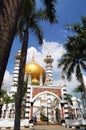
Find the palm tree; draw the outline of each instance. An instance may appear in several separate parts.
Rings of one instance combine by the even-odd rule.
[[[75,32],[77,33],[73,36],[69,36],[68,38],[68,42],[65,44],[64,45],[65,50],[66,48],[66,53],[62,55],[61,59],[58,65],[58,67],[63,66],[62,71],[67,75],[67,79],[70,80],[71,80],[72,73],[75,72],[77,80],[81,83],[82,87],[83,87],[85,100],[86,100],[86,89],[84,83],[82,71],[83,73],[83,70],[86,71],[86,39],[85,35],[86,33],[86,29],[85,31],[86,27],[85,25],[86,23],[86,19],[85,22],[82,22],[82,25],[76,24],[75,23],[72,27],[71,25],[71,29]],[[84,17],[83,19],[85,19]]]
[[[1,89],[1,85],[3,81],[3,78],[7,64],[11,49],[13,41],[15,34],[17,23],[20,12],[20,8],[23,0],[15,0],[9,1],[11,0],[0,0],[0,91]]]
[[[52,1],[48,0],[44,0],[40,2],[43,2],[44,10],[44,15],[41,16],[44,16],[45,19],[49,20],[49,21],[51,24],[57,22],[56,14],[55,5],[57,1],[58,0],[50,0]]]
[[[1,42],[0,47],[0,92],[1,90],[1,83],[2,85],[4,75],[8,61],[11,49],[15,34],[18,20],[19,16],[21,11],[22,5],[23,0],[11,0],[13,1],[7,0],[0,0],[0,44]],[[54,6],[56,2],[56,0],[48,1],[50,0],[45,0],[41,1],[45,3],[43,4],[47,7],[45,7],[45,11],[51,22],[52,23],[56,20],[55,18],[55,11]],[[52,17],[53,15],[54,17]]]
[[[0,117],[1,119],[2,109],[3,103],[3,99],[6,94],[6,91],[5,90],[1,90],[0,93]]]
[[[54,107],[55,106],[58,106],[59,104],[59,99],[57,98],[55,98],[53,102]]]
[[[8,104],[14,102],[14,99],[10,99],[12,98],[7,94],[7,91],[3,90],[1,90],[0,93],[0,103],[2,106],[5,102],[6,106],[6,112],[8,109]],[[1,116],[1,112],[0,114]],[[2,108],[2,107],[1,106],[1,108]]]
[[[67,95],[67,99],[69,104],[72,105],[72,95],[68,94]]]
[[[5,90],[1,90],[0,93],[0,110],[2,107],[3,103],[3,99],[6,94],[6,91]],[[0,116],[1,114],[1,109],[0,111]]]
[[[82,93],[84,93],[82,85],[81,84],[77,86],[73,91],[73,92],[77,93],[81,93],[81,98],[83,102],[83,107],[84,105],[83,96],[84,94]]]
[[[17,96],[16,101],[16,105],[14,106],[16,106],[15,110],[16,108],[15,115],[15,119],[14,130],[20,130],[20,124],[21,108],[22,98],[23,93],[22,89],[23,91],[24,81],[23,83],[24,79],[24,73],[25,69],[26,57],[28,45],[28,38],[30,30],[33,32],[34,32],[35,36],[38,38],[39,44],[42,44],[43,38],[43,34],[41,29],[39,25],[39,21],[42,20],[49,20],[50,22],[51,23],[56,21],[55,15],[52,15],[53,18],[54,16],[54,20],[52,21],[53,20],[50,21],[50,20],[50,16],[48,19],[49,13],[47,16],[46,14],[46,10],[41,10],[41,9],[37,11],[35,3],[35,0],[23,0],[23,4],[22,8],[23,7],[21,11],[21,15],[19,19],[18,25],[18,29],[20,34],[20,37],[22,37],[22,45],[21,52],[20,67],[19,72],[18,85]],[[49,0],[49,3],[52,3],[52,1],[50,2]],[[51,9],[52,11],[52,8]]]
[[[6,113],[5,118],[8,118],[8,112],[9,114],[8,109],[8,105],[9,103],[13,103],[14,102],[14,98],[13,100],[8,94],[6,94],[3,99],[4,100],[2,100],[5,105],[6,103]]]
[[[83,89],[82,85],[79,85],[72,91],[76,93],[81,93],[81,98],[83,98]]]
[[[0,92],[0,98],[4,98],[4,97],[6,94],[7,93],[5,89],[4,91],[3,88]]]
[[[8,108],[8,104],[11,102],[13,102],[13,98],[12,100],[11,97],[7,94],[6,94],[3,99],[3,103],[7,104],[6,105],[6,111]]]

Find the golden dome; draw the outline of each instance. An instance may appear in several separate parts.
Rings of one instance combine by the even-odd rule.
[[[28,63],[30,64],[26,64],[25,69],[25,73],[27,74],[31,74],[29,73],[34,74],[39,74],[44,73],[44,72],[43,68],[39,65],[35,63]]]
[[[39,84],[40,74],[44,75],[44,69],[39,65],[34,62],[34,57],[33,55],[31,63],[27,64],[26,63],[25,70],[26,75],[27,74],[31,74],[32,84]]]

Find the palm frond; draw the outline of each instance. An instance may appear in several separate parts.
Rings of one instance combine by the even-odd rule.
[[[68,94],[67,93],[67,98],[68,102],[72,105],[72,95]]]
[[[83,92],[84,90],[83,91],[83,86],[81,85],[78,86],[72,91],[78,93],[79,92]]]
[[[44,44],[43,43],[43,33],[39,24],[38,25],[38,21],[37,21],[33,19],[32,19],[30,24],[30,28],[33,33],[36,37],[39,42],[40,45]]]
[[[70,59],[71,55],[70,53],[67,53],[62,56],[60,61],[59,62],[58,67],[63,66],[63,72],[66,72],[68,70],[69,66],[71,63],[71,57]]]
[[[74,71],[76,64],[75,62],[71,62],[69,65],[69,67],[67,71],[67,75],[66,73],[67,77],[68,78],[66,79],[71,80],[72,75]]]
[[[81,17],[83,27],[86,31],[86,17],[84,16]]]
[[[49,20],[49,16],[48,18],[46,12],[42,9],[40,8],[37,12],[36,10],[35,16],[36,14],[36,18],[38,18],[40,20],[44,21],[48,21]]]
[[[81,71],[80,66],[78,63],[76,66],[76,77],[79,82],[82,82],[82,75]]]
[[[45,13],[47,14],[47,18],[48,17],[51,24],[54,23],[56,23],[57,22],[56,15],[55,7],[57,0],[43,0],[45,8]]]
[[[83,70],[86,71],[86,61],[84,64],[84,61],[80,61],[80,65],[81,65]]]
[[[72,77],[71,73],[72,72],[68,70],[66,73],[68,81],[69,80],[70,81]]]
[[[36,5],[36,4],[35,0],[23,0],[22,8],[21,12],[21,16],[22,15],[27,18],[31,16],[29,15],[33,15],[31,14],[35,11]]]
[[[80,23],[76,23],[72,25],[67,24],[67,26],[66,24],[67,29],[72,31],[76,33],[81,33],[81,24]]]

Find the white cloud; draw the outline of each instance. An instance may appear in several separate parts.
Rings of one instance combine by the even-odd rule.
[[[12,75],[7,71],[6,70],[4,77],[2,89],[9,90],[11,86],[12,82]]]
[[[42,67],[43,63],[43,57],[42,53],[37,51],[36,48],[32,47],[30,48],[28,48],[27,54],[27,58],[26,63],[30,63],[32,60],[32,56],[34,53],[34,58],[35,62],[41,65]]]
[[[48,42],[45,40],[44,39],[44,44],[42,45],[41,52],[39,52],[35,49],[37,48],[32,47],[28,49],[27,56],[27,63],[31,62],[31,58],[34,52],[35,60],[36,62],[43,66],[44,66],[44,59],[49,52],[51,54],[53,59],[54,59],[53,64],[54,69],[57,69],[57,61],[65,51],[62,45],[56,42]]]

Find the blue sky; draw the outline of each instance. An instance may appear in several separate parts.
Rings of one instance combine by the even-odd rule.
[[[67,40],[67,36],[73,34],[66,29],[66,24],[69,23],[67,24],[72,24],[76,22],[80,22],[80,17],[82,16],[86,16],[86,0],[58,0],[58,4],[56,6],[57,16],[58,20],[58,24],[50,25],[50,24],[45,22],[41,22],[42,27],[44,34],[44,38],[46,43],[51,44],[55,43],[54,45],[56,46],[57,43],[57,46],[62,46]],[[20,41],[18,37],[15,37],[13,45],[9,59],[9,61],[7,67],[7,71],[11,74],[13,73],[14,61],[14,56],[21,47],[21,45]],[[37,50],[34,51],[41,51],[42,53],[41,47],[39,47],[38,42],[32,34],[30,34],[29,39],[28,48],[32,47],[32,46],[36,48]],[[59,49],[58,52],[54,52],[57,53],[61,53]],[[55,51],[54,49],[53,51]],[[38,1],[39,3],[39,0]],[[59,45],[58,44],[59,42]]]
[[[66,25],[67,23],[71,24],[77,22],[79,22],[82,15],[86,16],[86,0],[58,0],[58,2],[56,6],[57,16],[58,20],[58,24],[50,25],[49,23],[43,22],[41,23],[44,34],[44,39],[46,39],[48,41],[53,41],[57,42],[56,41],[62,44],[65,42],[66,42],[67,38],[66,36],[70,34],[69,33],[67,29],[66,31]],[[19,39],[16,37],[14,40],[14,42],[10,56],[8,64],[7,69],[8,70],[12,73],[14,61],[14,56],[16,53],[18,49],[20,49],[21,44],[20,43]],[[29,47],[33,46],[36,47],[38,50],[39,48],[39,46],[37,41],[33,35],[30,35],[29,40],[28,48]]]

